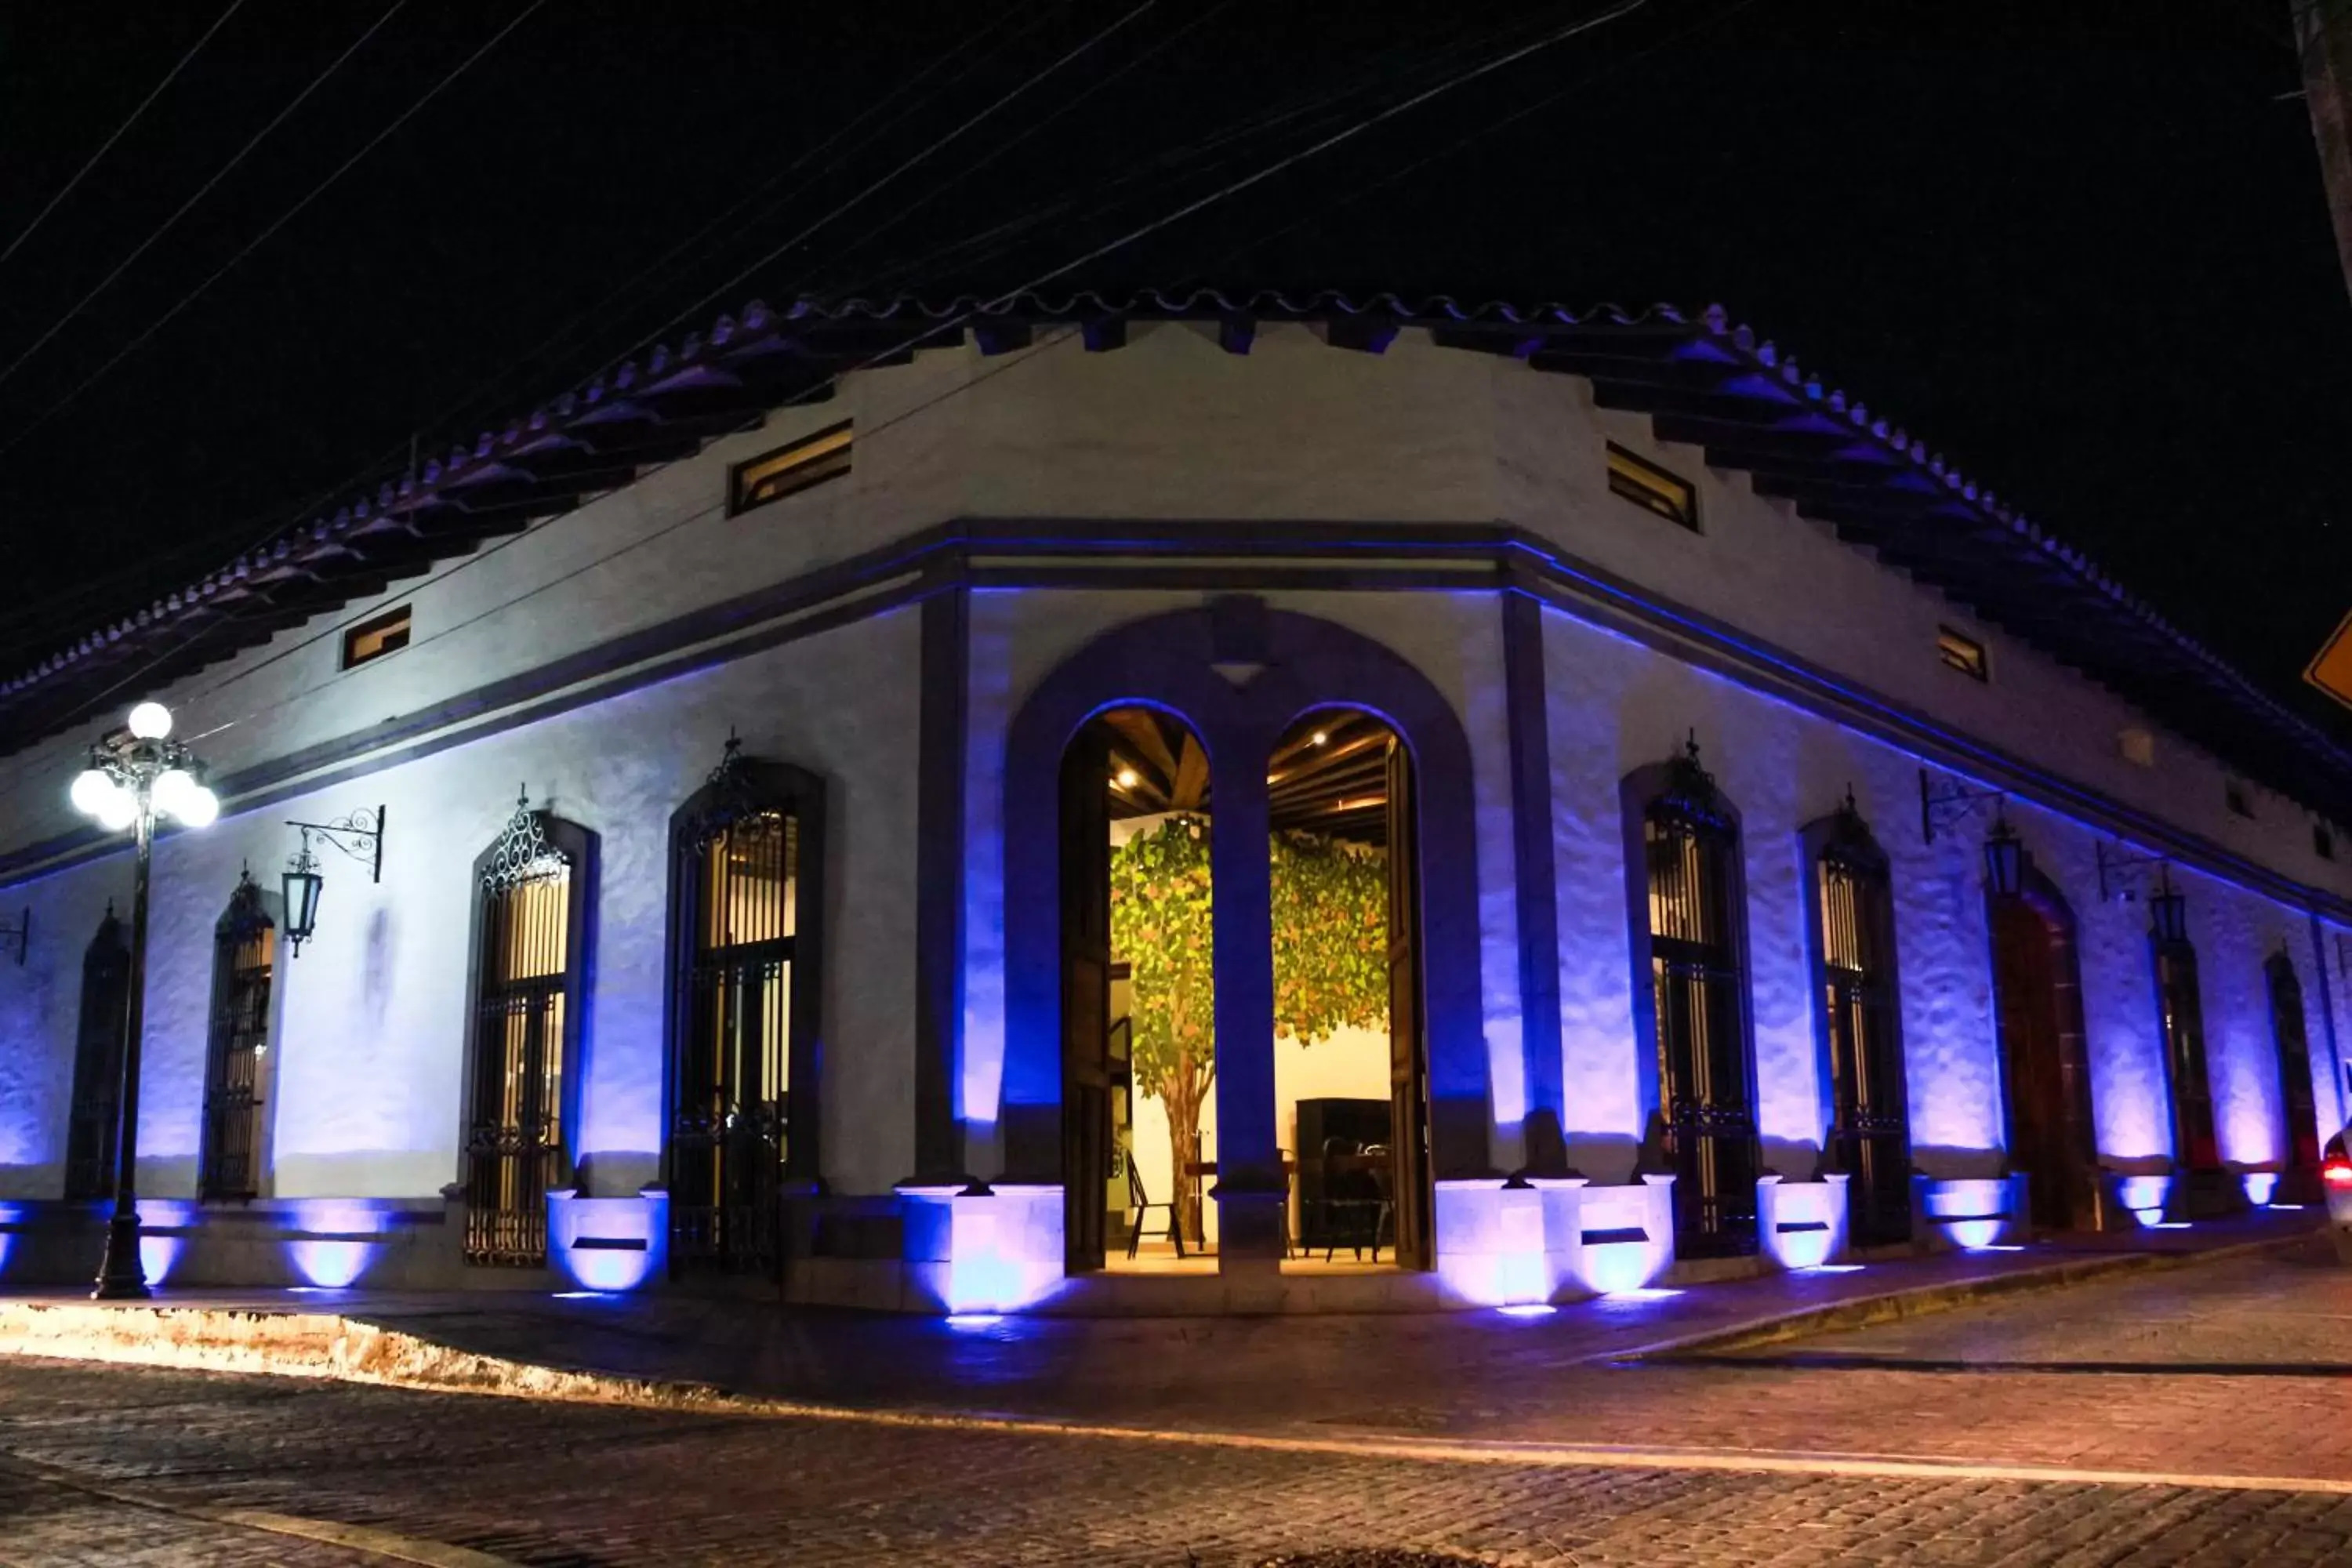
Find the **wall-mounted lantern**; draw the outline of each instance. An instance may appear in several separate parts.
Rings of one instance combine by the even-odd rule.
[[[302,942],[313,935],[324,880],[310,845],[314,835],[370,868],[372,884],[380,884],[385,816],[385,807],[380,805],[372,812],[362,808],[328,824],[289,821],[301,834],[299,847],[281,877],[285,926],[283,934],[289,946],[289,956],[298,956]]]
[[[1984,844],[1983,850],[1987,884],[1995,897],[2016,898],[2022,895],[2025,853],[2021,841],[2006,822],[2005,816],[2000,816]]]
[[[32,921],[30,910],[28,906],[24,910],[18,921],[13,924],[0,924],[0,954],[13,949],[17,965],[21,968],[26,961]]]

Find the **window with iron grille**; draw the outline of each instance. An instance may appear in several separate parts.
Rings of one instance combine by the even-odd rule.
[[[261,1069],[267,1049],[275,949],[275,931],[257,885],[244,874],[215,927],[212,1005],[198,1187],[201,1199],[243,1201],[257,1196],[260,1169]]]
[[[574,1052],[579,1012],[584,904],[593,857],[586,830],[530,807],[525,795],[493,846],[477,861],[476,975],[467,1141],[465,1257],[473,1265],[532,1268],[548,1261],[547,1193],[569,1180],[569,1138],[577,1100]]]
[[[1641,836],[1646,877],[1646,942],[1659,1102],[1652,1136],[1663,1143],[1651,1156],[1675,1173],[1676,1250],[1683,1256],[1742,1254],[1755,1250],[1758,1156],[1752,1079],[1747,1038],[1744,958],[1738,909],[1742,884],[1738,826],[1697,761],[1695,748],[1669,765],[1666,786],[1642,811]]]
[[[110,903],[84,956],[63,1197],[69,1201],[105,1199],[114,1194],[122,1056],[127,1025],[130,959],[122,926]]]
[[[673,822],[675,898],[672,1060],[673,1113],[668,1152],[672,1268],[772,1275],[781,1266],[782,1197],[786,1176],[815,1173],[815,931],[821,861],[821,786],[801,771],[746,759],[730,739],[724,762]]]
[[[2193,945],[2186,941],[2167,941],[2153,938],[2159,1009],[2171,1092],[2176,1161],[2190,1173],[2210,1173],[2221,1170],[2202,1028],[2200,991],[2197,956]]]
[[[1832,820],[1814,861],[1816,994],[1820,1001],[1832,1103],[1824,1149],[1824,1168],[1848,1173],[1849,1236],[1859,1245],[1887,1245],[1909,1239],[1911,1203],[1908,1132],[1894,962],[1893,902],[1888,865],[1849,800]]]

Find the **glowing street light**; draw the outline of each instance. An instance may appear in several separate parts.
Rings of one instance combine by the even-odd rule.
[[[150,700],[131,709],[123,730],[110,734],[90,749],[88,766],[72,781],[70,802],[108,833],[134,830],[136,849],[130,970],[119,1102],[114,1202],[102,1268],[93,1294],[96,1299],[142,1299],[150,1295],[140,1258],[140,1226],[136,1205],[135,1166],[151,858],[153,832],[159,817],[169,817],[192,829],[208,826],[218,816],[218,799],[203,781],[205,770],[184,743],[172,740],[173,717],[163,704]]]

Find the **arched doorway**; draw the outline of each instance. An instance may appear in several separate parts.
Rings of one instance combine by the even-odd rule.
[[[1332,708],[1303,714],[1281,738],[1268,760],[1277,1131],[1294,1178],[1287,1217],[1297,1261],[1329,1263],[1337,1258],[1418,1268],[1431,1266],[1427,1079],[1420,937],[1420,869],[1412,755],[1396,731],[1377,715],[1355,708]]]
[[[1290,1248],[1296,1154],[1277,1109],[1269,762],[1302,715],[1346,708],[1379,717],[1410,757],[1409,804],[1417,856],[1415,960],[1428,1184],[1492,1175],[1493,1102],[1483,996],[1470,751],[1457,714],[1426,676],[1374,640],[1320,619],[1270,610],[1255,600],[1223,600],[1128,623],[1076,650],[1032,691],[1009,727],[1003,782],[1004,996],[1002,1085],[992,1104],[1005,1183],[1058,1185],[1066,1194],[1066,1265],[1074,1272],[1102,1267],[1111,1233],[1113,931],[1108,894],[1116,727],[1097,722],[1126,708],[1181,718],[1208,760],[1202,813],[1213,888],[1213,1081],[1202,1110],[1205,1234],[1214,1230],[1217,1270],[1275,1268]],[[1434,1255],[1433,1226],[1419,1226],[1406,1262]],[[1170,1216],[1157,1209],[1142,1223],[1164,1239]]]
[[[2283,951],[2266,960],[2265,975],[2273,1028],[2284,1121],[2283,1170],[2279,1201],[2316,1203],[2324,1196],[2319,1175],[2322,1162],[2315,1099],[2302,989],[2292,962]]]
[[[1215,1164],[1217,1053],[1210,783],[1207,752],[1191,726],[1166,710],[1131,704],[1098,713],[1071,740],[1061,772],[1063,1111],[1066,1264],[1074,1272],[1101,1268],[1208,1268],[1218,1229],[1205,1193]]]
[[[2027,1176],[2032,1225],[2038,1229],[2060,1231],[2092,1227],[2096,1215],[2096,1146],[2074,915],[2053,883],[2029,864],[2017,894],[1991,896],[1990,914],[2010,1168]]]

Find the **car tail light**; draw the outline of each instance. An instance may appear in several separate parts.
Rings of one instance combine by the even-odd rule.
[[[2335,1156],[2326,1161],[2322,1168],[2322,1178],[2327,1187],[2339,1189],[2352,1189],[2352,1158]]]

